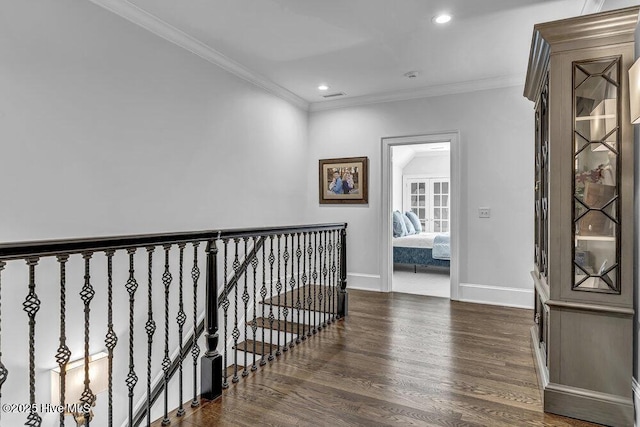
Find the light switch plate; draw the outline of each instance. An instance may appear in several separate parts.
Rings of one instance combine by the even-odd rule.
[[[480,208],[479,209],[479,218],[490,218],[491,214],[491,209],[487,207],[482,207]]]

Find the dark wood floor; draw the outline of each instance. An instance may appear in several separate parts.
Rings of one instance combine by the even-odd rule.
[[[173,418],[171,425],[184,427],[226,425],[239,426],[339,426],[356,425],[367,426],[400,425],[435,426],[593,426],[588,423],[543,413],[529,341],[532,313],[527,310],[454,302],[445,299],[407,295],[350,291],[348,318],[334,324],[228,389],[218,401],[205,403],[180,418]]]

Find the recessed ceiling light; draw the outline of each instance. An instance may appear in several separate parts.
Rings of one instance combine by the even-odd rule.
[[[433,22],[437,23],[438,24],[444,24],[448,22],[452,19],[452,16],[448,14],[444,13],[438,15],[433,18]]]
[[[329,86],[325,84],[322,84],[318,86],[318,90],[323,91],[327,91],[329,88]]]

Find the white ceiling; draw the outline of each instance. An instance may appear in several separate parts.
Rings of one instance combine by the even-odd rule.
[[[402,168],[408,164],[414,157],[433,156],[440,156],[449,155],[450,149],[450,142],[444,142],[442,143],[428,143],[393,146],[392,149],[392,161],[393,165]]]
[[[597,11],[603,7],[603,0],[296,0],[91,0],[113,11],[267,89],[303,106],[329,106],[338,103],[362,103],[394,97],[399,98],[432,93],[519,84],[524,82],[533,24]],[[316,88],[321,82],[330,85],[328,93],[345,92],[346,96],[337,101],[326,101]],[[438,27],[431,18],[444,10],[455,17],[450,23]],[[419,71],[418,78],[408,79],[402,75],[409,71]],[[609,0],[620,3],[626,0]]]

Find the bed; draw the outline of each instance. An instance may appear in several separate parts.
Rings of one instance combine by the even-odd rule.
[[[449,269],[450,265],[450,237],[448,233],[433,233],[421,232],[421,233],[398,237],[393,237],[393,260],[394,264],[408,264],[416,266],[437,267]]]

